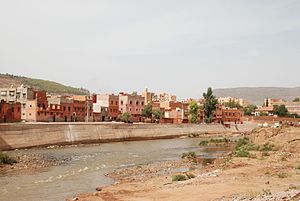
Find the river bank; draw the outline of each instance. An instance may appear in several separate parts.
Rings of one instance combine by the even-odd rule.
[[[238,127],[227,128],[219,124],[135,124],[113,123],[18,123],[14,124],[0,124],[0,150],[9,150],[39,147],[43,147],[61,145],[68,145],[115,142],[129,141],[177,138],[183,136],[194,135],[231,133],[235,132],[238,133],[249,132],[258,125],[254,123],[249,123],[236,126]]]
[[[300,128],[290,128],[271,128],[257,129],[248,136],[254,144],[261,147],[256,149],[252,148],[248,157],[237,157],[232,154],[226,155],[217,159],[211,164],[205,166],[201,163],[196,164],[180,160],[164,162],[122,169],[108,174],[118,181],[112,186],[99,189],[101,191],[93,193],[81,194],[68,200],[90,201],[127,200],[215,200],[300,200]],[[188,174],[186,173],[195,175],[195,177],[185,181],[173,182],[172,177],[177,174]]]

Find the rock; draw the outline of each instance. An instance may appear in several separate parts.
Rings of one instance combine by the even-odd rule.
[[[78,197],[74,197],[72,200],[72,201],[76,201],[80,199]]]
[[[102,191],[104,189],[102,187],[98,187],[97,186],[96,191]]]

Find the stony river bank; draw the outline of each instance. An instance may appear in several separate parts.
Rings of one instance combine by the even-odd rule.
[[[83,201],[134,200],[215,200],[221,201],[226,200],[289,200],[296,201],[300,200],[300,128],[286,127],[288,128],[269,128],[257,129],[248,135],[251,143],[243,145],[241,149],[218,158],[212,163],[207,164],[191,162],[184,159],[163,162],[131,167],[114,171],[107,175],[116,179],[116,184],[102,188],[97,188],[98,191],[91,193],[85,193],[69,198],[68,201],[75,200]],[[194,176],[184,181],[172,181],[175,175],[180,174],[186,175],[191,174]],[[236,156],[241,153],[245,157]]]

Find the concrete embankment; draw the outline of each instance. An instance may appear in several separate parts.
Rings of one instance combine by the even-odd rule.
[[[242,132],[251,130],[256,126],[252,124],[239,125],[236,129],[235,127],[230,129],[225,128],[221,125],[200,125],[184,124],[180,125],[152,124],[116,124],[112,123],[108,124],[98,123],[49,123],[45,124],[33,123],[31,124],[0,124],[0,150],[8,150],[34,147],[52,145],[60,145],[84,143],[92,143],[107,142],[120,141],[137,140],[158,139],[179,137],[191,134],[219,133],[232,132]]]

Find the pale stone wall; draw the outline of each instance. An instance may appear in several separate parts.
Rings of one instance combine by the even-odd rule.
[[[0,124],[0,150],[7,150],[24,148],[40,146],[85,143],[110,142],[115,141],[138,140],[169,138],[182,136],[194,133],[196,134],[228,132],[237,131],[235,127],[229,130],[218,124],[214,125],[199,125],[183,124],[179,125],[167,124],[114,124],[88,123],[49,123],[42,124],[40,123],[24,124],[18,123],[20,124]],[[249,131],[255,127],[252,125],[239,125],[239,131]]]

